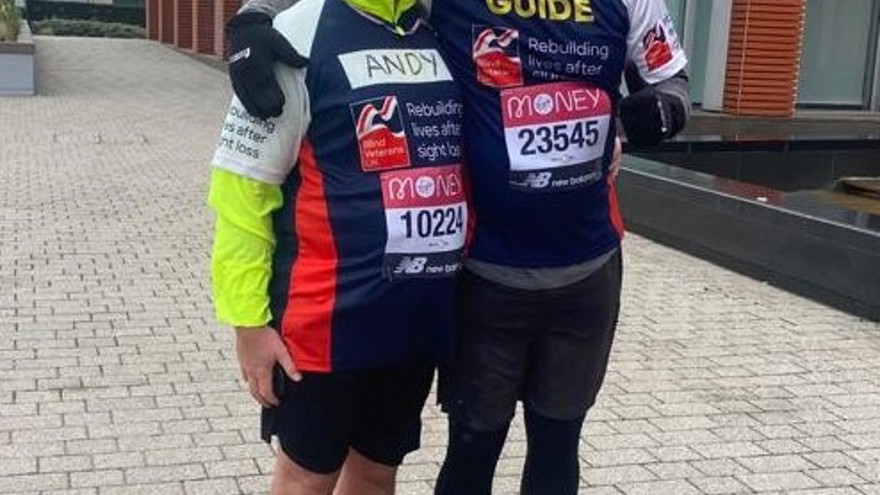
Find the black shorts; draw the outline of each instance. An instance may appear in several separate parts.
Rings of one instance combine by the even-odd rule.
[[[497,431],[506,427],[514,416],[517,400],[536,413],[552,419],[571,420],[583,417],[595,401],[604,379],[617,322],[621,288],[622,263],[619,251],[601,268],[584,280],[563,288],[547,290],[524,290],[506,287],[466,272],[462,279],[458,312],[456,352],[451,362],[441,367],[439,392],[442,406],[452,419],[479,431]]]
[[[275,390],[284,394],[278,407],[262,410],[262,437],[267,441],[276,435],[284,453],[303,468],[316,473],[326,474],[338,471],[344,462],[350,447],[374,462],[390,466],[400,465],[407,453],[417,450],[420,444],[421,424],[421,412],[433,382],[434,363],[427,358],[407,364],[371,370],[323,373],[304,373],[301,382],[294,382],[279,372]]]

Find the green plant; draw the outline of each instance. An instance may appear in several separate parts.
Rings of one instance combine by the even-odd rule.
[[[45,35],[91,37],[130,38],[145,38],[145,32],[143,28],[127,24],[101,22],[88,20],[56,19],[48,19],[31,23],[35,34]]]
[[[145,9],[143,5],[137,6],[123,6],[115,4],[109,4],[86,2],[43,0],[27,0],[27,19],[32,22],[55,18],[62,19],[74,19],[98,21],[112,23],[132,24],[145,27]]]
[[[13,0],[0,0],[0,41],[16,41],[20,28],[21,19],[19,10],[14,4]]]

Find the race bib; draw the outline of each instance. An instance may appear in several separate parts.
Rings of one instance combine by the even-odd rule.
[[[452,165],[383,172],[380,177],[386,218],[387,234],[384,262],[384,276],[390,279],[423,277],[444,277],[453,275],[460,270],[468,218],[468,212],[460,165]]]
[[[501,106],[506,146],[510,164],[510,187],[532,191],[568,190],[590,185],[602,180],[602,166],[612,115],[612,105],[607,93],[597,87],[575,82],[562,82],[501,90]]]

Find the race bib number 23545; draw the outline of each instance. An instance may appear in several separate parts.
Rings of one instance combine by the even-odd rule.
[[[501,102],[505,139],[510,165],[510,184],[515,188],[538,191],[574,189],[598,182],[602,177],[602,166],[611,120],[611,101],[607,94],[599,88],[575,82],[561,82],[508,89],[501,91]]]

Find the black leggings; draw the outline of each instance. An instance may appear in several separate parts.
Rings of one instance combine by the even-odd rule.
[[[578,445],[584,417],[571,420],[555,420],[543,417],[526,409],[525,418],[528,446],[521,486],[521,495],[576,495],[579,483]],[[509,429],[509,425],[502,430],[491,432],[476,431],[456,422],[450,422],[449,443],[446,458],[440,472],[435,490],[435,495],[491,495],[494,472]]]

